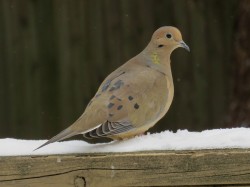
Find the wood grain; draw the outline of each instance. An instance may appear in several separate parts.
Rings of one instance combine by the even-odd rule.
[[[183,186],[187,185],[210,186],[231,185],[242,186],[246,186],[250,184],[250,150],[238,149],[229,149],[227,150],[211,150],[189,151],[170,151],[148,152],[124,153],[109,153],[65,155],[41,156],[0,157],[0,186],[10,186],[17,187],[30,186],[35,187],[42,186],[47,187],[51,186],[70,187],[95,186]]]

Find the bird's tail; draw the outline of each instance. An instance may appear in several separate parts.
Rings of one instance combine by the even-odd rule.
[[[34,150],[33,151],[37,150],[51,143],[63,140],[67,138],[69,138],[80,133],[77,133],[79,132],[73,131],[70,127],[66,129],[61,132],[55,136],[53,137],[49,140]]]

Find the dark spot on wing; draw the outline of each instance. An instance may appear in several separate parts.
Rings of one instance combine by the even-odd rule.
[[[113,91],[119,88],[111,87],[112,88],[108,91]]]
[[[118,74],[120,75],[116,77],[119,77],[121,75],[125,74],[125,71],[124,71],[120,74]]]
[[[150,65],[146,65],[146,67],[150,68]]]
[[[130,101],[134,99],[133,98],[132,96],[128,96],[128,98]]]
[[[99,97],[101,94],[100,93],[96,95],[95,98]]]
[[[111,82],[111,80],[107,80],[104,84],[102,88],[102,92],[106,91],[108,88]]]
[[[118,98],[117,99],[117,100],[122,101],[122,99]]]
[[[118,81],[114,83],[114,84],[109,90],[109,91],[113,91],[119,89],[120,89],[120,86],[121,88],[124,84],[125,83],[121,80],[118,80]]]
[[[114,103],[109,103],[108,106],[108,108],[112,108],[114,105]]]
[[[109,114],[109,117],[111,117],[115,114]]]
[[[101,89],[102,92],[106,91],[109,87],[111,83],[111,81],[120,76],[126,73],[125,72],[124,70],[123,72],[122,72],[117,76],[112,79],[107,80],[104,84]]]
[[[114,99],[115,97],[113,94],[110,98],[110,100]]]
[[[121,110],[123,106],[124,105],[119,105],[117,108],[117,110]]]
[[[139,105],[136,103],[134,106],[135,109],[139,109]]]

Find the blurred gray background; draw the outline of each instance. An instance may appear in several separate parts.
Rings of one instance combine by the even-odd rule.
[[[78,118],[104,78],[115,69],[142,50],[148,43],[154,30],[161,26],[168,25],[176,26],[181,30],[184,40],[191,48],[191,54],[181,49],[176,50],[172,55],[172,66],[175,88],[175,95],[173,103],[167,115],[150,131],[155,132],[167,130],[187,129],[191,131],[200,131],[205,129],[246,126],[250,125],[250,49],[249,45],[250,31],[250,1],[246,0],[142,0],[41,0],[0,0],[0,138],[9,137],[28,139],[47,139],[54,135],[68,126]]]

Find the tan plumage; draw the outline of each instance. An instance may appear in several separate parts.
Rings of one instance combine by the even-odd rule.
[[[170,64],[170,56],[175,48],[182,47],[189,51],[189,47],[183,42],[180,31],[174,27],[166,26],[160,28],[154,32],[151,40],[148,45],[143,51],[110,74],[103,82],[100,86],[96,94],[89,103],[84,112],[76,122],[38,148],[40,148],[50,143],[62,140],[78,134],[82,134],[87,138],[108,137],[114,139],[122,139],[131,137],[143,133],[156,124],[167,112],[172,102],[174,94],[174,88]]]

